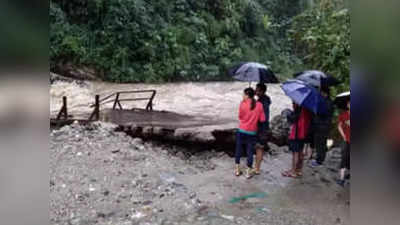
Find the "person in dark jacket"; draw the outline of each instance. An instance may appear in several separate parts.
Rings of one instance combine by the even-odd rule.
[[[266,120],[263,122],[259,122],[258,125],[257,138],[257,142],[255,147],[256,151],[256,160],[254,174],[259,176],[260,172],[261,163],[262,161],[264,156],[264,152],[269,150],[268,141],[270,110],[271,101],[270,96],[266,95],[267,87],[264,83],[260,83],[256,85],[256,94],[258,98],[258,102],[260,102],[263,106],[265,116]]]
[[[325,98],[327,106],[327,113],[323,114],[314,114],[312,120],[311,125],[313,144],[316,150],[317,155],[315,160],[312,160],[310,166],[313,167],[319,167],[324,163],[328,149],[327,144],[328,137],[332,127],[332,120],[334,109],[333,103],[330,99],[330,92],[328,87],[324,87],[326,88],[321,88],[321,95]]]

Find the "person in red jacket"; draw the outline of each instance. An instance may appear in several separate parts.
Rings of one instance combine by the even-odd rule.
[[[340,168],[339,180],[337,180],[337,183],[342,186],[344,186],[345,182],[345,175],[346,169],[349,170],[350,168],[350,141],[351,137],[350,122],[350,99],[347,104],[347,110],[341,113],[339,116],[338,130],[344,141],[345,142],[342,150],[342,154]]]
[[[305,108],[293,103],[293,108],[294,110],[292,114],[288,116],[288,120],[292,123],[291,130],[289,137],[289,149],[292,153],[292,168],[289,170],[283,172],[282,175],[288,177],[296,178],[297,177],[302,176],[303,163],[304,159],[303,151],[305,143],[305,141],[308,136],[312,115],[310,111]]]
[[[247,154],[247,167],[245,175],[247,179],[252,177],[253,158],[254,152],[254,148],[257,141],[257,137],[258,123],[266,120],[262,104],[254,99],[255,93],[254,89],[250,88],[246,88],[244,91],[243,100],[240,105],[239,110],[239,128],[236,135],[236,143],[235,160],[236,166],[235,173],[236,177],[241,175],[240,166],[240,159],[242,155],[243,147],[245,146]]]

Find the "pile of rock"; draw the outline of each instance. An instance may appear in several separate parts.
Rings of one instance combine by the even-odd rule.
[[[51,208],[50,217],[52,224],[118,224],[132,224],[143,220],[152,224],[161,224],[164,219],[177,220],[181,215],[192,214],[203,205],[195,191],[185,184],[180,182],[178,177],[200,174],[204,171],[213,170],[215,166],[209,159],[219,153],[213,152],[196,155],[187,156],[177,149],[173,149],[144,142],[141,138],[131,138],[123,132],[115,132],[116,125],[101,122],[98,122],[83,126],[76,123],[50,132],[50,204]]]

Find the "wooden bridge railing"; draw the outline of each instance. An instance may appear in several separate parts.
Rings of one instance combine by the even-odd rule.
[[[123,108],[121,104],[121,102],[134,101],[141,101],[148,100],[148,102],[145,109],[148,111],[152,111],[153,109],[153,100],[156,94],[156,90],[140,90],[136,91],[124,91],[116,92],[103,98],[99,100],[99,104],[101,105],[113,102],[113,110],[117,109],[117,105],[121,111]],[[134,94],[136,93],[151,93],[151,96],[146,98],[147,97],[141,98],[122,98],[123,95],[130,94]],[[95,105],[94,103],[91,107],[92,107],[96,106]]]
[[[95,103],[90,105],[90,107],[95,107],[88,120],[89,121],[96,120],[100,120],[100,107],[101,105],[113,102],[113,110],[117,109],[117,105],[122,111],[123,109],[121,102],[132,101],[141,101],[148,100],[148,102],[145,109],[148,111],[153,111],[153,100],[156,94],[156,90],[141,90],[137,91],[126,91],[116,92],[101,99],[99,95],[95,95]],[[62,120],[60,119],[68,120],[69,115],[68,112],[67,101],[67,97],[63,95],[63,104],[57,116],[56,120]],[[122,95],[129,94],[133,94],[135,93],[151,93],[151,96],[146,98],[121,98]]]

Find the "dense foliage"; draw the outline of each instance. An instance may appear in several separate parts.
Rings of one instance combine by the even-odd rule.
[[[348,76],[348,30],[340,30],[341,27],[349,28],[347,11],[340,10],[334,5],[321,9],[319,1],[302,0],[121,0],[50,0],[50,46],[51,70],[56,71],[66,62],[76,65],[93,67],[103,79],[118,82],[161,82],[185,80],[220,80],[227,79],[225,72],[229,66],[242,61],[255,61],[270,65],[274,71],[283,76],[290,76],[293,72],[307,68],[325,69],[330,72],[341,77]],[[327,14],[326,17],[321,18],[318,13]],[[324,34],[338,35],[340,39]]]
[[[349,11],[346,5],[346,1],[341,1],[321,0],[319,4],[312,8],[295,17],[292,24],[291,37],[294,44],[295,55],[298,55],[309,68],[315,68],[331,74],[344,81],[338,90],[341,91],[347,90],[350,82],[350,18]]]

